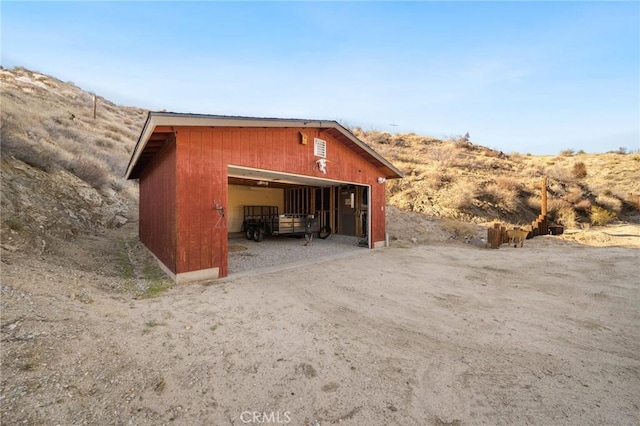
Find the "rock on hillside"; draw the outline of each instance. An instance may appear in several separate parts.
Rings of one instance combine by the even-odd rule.
[[[121,226],[128,221],[137,218],[137,190],[134,183],[123,180],[124,169],[147,112],[137,108],[120,107],[100,97],[96,97],[96,116],[94,120],[94,95],[68,83],[21,68],[9,70],[0,69],[2,88],[1,146],[2,150],[1,172],[2,218],[1,227],[3,248],[10,251],[42,252],[52,248],[56,238],[70,239],[79,233],[95,233],[104,228]]]
[[[40,253],[49,249],[56,238],[71,239],[81,233],[94,233],[105,227],[119,227],[136,217],[136,197],[132,191],[126,190],[117,191],[109,187],[97,189],[92,187],[73,174],[63,169],[46,172],[30,166],[13,158],[3,158],[1,165],[2,179],[0,185],[2,196],[2,243],[4,249]]]

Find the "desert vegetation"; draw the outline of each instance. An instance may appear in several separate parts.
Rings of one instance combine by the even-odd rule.
[[[27,247],[38,252],[51,247],[50,235],[70,239],[82,232],[96,232],[98,228],[119,226],[136,216],[137,194],[135,183],[125,181],[123,175],[130,155],[146,116],[146,110],[120,106],[67,82],[22,68],[9,69],[0,69],[2,84],[1,148],[2,160],[2,231],[7,234],[10,247]],[[566,148],[556,155],[541,156],[503,152],[476,144],[467,135],[442,139],[410,133],[397,134],[353,128],[353,133],[394,163],[405,173],[404,179],[387,181],[388,202],[400,210],[472,223],[484,223],[497,220],[514,224],[528,224],[539,214],[541,201],[541,179],[548,176],[549,212],[552,220],[569,227],[633,218],[640,210],[640,153],[621,148],[614,152],[591,154]]]
[[[125,181],[123,175],[131,151],[146,116],[146,111],[138,108],[121,107],[99,96],[89,93],[70,83],[22,68],[0,69],[0,78],[2,85],[2,105],[0,130],[2,162],[2,220],[3,242],[5,248],[41,253],[53,249],[56,238],[71,239],[80,234],[93,233],[104,227],[117,227],[136,217],[137,191],[134,183]]]
[[[353,128],[353,133],[389,159],[405,173],[404,179],[388,182],[388,198],[390,203],[404,210],[480,223],[497,220],[514,224],[528,224],[540,213],[542,177],[548,177],[548,208],[551,219],[569,228],[585,224],[602,224],[603,214],[610,218],[632,218],[638,214],[640,187],[640,153],[622,149],[610,153],[589,154],[571,149],[562,150],[556,155],[539,156],[505,153],[472,143],[467,136],[440,139],[412,134],[392,134]]]
[[[2,155],[12,157],[47,172],[63,169],[73,174],[94,188],[99,189],[109,186],[117,190],[122,189],[124,182],[122,178],[132,146],[146,117],[146,111],[138,108],[120,107],[96,95],[96,115],[94,119],[94,95],[82,90],[71,83],[65,83],[54,78],[21,68],[16,68],[10,71],[2,70],[2,100],[3,104],[1,120]]]

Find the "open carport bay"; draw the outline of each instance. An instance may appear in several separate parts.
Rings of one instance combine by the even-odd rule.
[[[362,251],[368,249],[358,246],[358,237],[347,236],[334,234],[323,240],[315,236],[308,245],[305,238],[278,236],[267,237],[263,242],[250,241],[237,233],[229,237],[229,274],[235,274],[246,271],[290,264],[297,264],[301,262],[312,262],[326,259],[330,257],[337,257],[357,251]]]

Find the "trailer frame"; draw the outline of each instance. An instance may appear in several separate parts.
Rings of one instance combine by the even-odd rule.
[[[259,242],[263,240],[265,235],[274,235],[305,236],[309,242],[317,234],[319,238],[324,239],[330,235],[330,228],[326,227],[321,229],[319,223],[319,216],[316,214],[309,214],[291,213],[279,214],[278,206],[255,206],[245,205],[243,208],[243,220],[241,232],[244,232],[247,239]]]

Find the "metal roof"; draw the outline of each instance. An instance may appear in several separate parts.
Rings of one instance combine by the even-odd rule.
[[[265,118],[234,116],[213,115],[167,112],[156,112],[150,111],[131,156],[125,175],[126,179],[134,179],[138,178],[142,170],[158,151],[173,137],[173,133],[156,132],[155,129],[160,126],[178,127],[182,126],[233,127],[284,127],[307,128],[322,128],[339,141],[385,171],[387,178],[401,178],[404,174],[391,163],[337,122],[333,120],[275,118]]]

